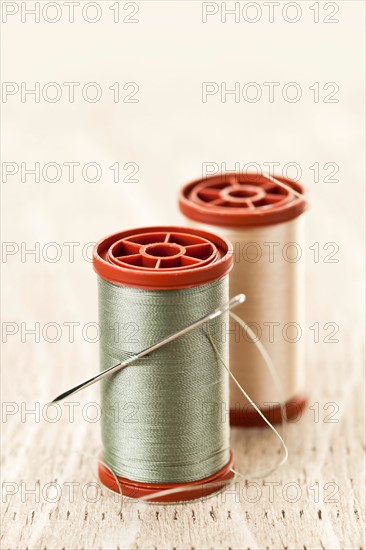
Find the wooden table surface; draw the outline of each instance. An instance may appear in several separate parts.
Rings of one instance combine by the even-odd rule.
[[[40,102],[14,94],[3,105],[3,160],[18,171],[3,182],[3,322],[2,351],[3,444],[2,549],[9,549],[272,549],[364,549],[364,418],[362,246],[363,212],[363,61],[362,48],[364,2],[337,2],[339,23],[315,23],[308,2],[302,2],[302,19],[292,25],[278,16],[273,24],[264,17],[256,23],[221,23],[216,16],[203,23],[201,2],[139,2],[139,24],[113,24],[111,2],[100,2],[104,16],[92,26],[77,15],[73,24],[62,19],[57,23],[21,21],[18,13],[3,24],[3,81],[32,84],[36,82],[98,82],[105,93],[98,103],[90,103],[77,96],[76,101]],[[90,244],[105,235],[124,228],[155,224],[183,223],[175,203],[180,185],[201,175],[204,162],[232,169],[237,164],[279,162],[278,173],[289,161],[301,167],[301,179],[309,191],[311,207],[306,217],[306,321],[302,337],[306,339],[306,361],[309,404],[300,419],[287,427],[289,462],[265,479],[236,483],[230,490],[204,501],[163,506],[124,502],[122,508],[113,495],[98,485],[95,475],[100,448],[99,387],[92,387],[55,409],[47,409],[46,403],[60,392],[98,370],[96,278],[90,262]],[[230,87],[233,82],[258,82],[264,92],[264,82],[299,82],[304,96],[295,104],[276,97],[274,102],[221,101],[215,96],[202,103],[201,82],[224,82]],[[269,429],[232,429],[232,445],[236,468],[249,476],[259,467],[273,464],[278,458],[278,444]],[[62,168],[61,180],[52,183],[22,172],[22,161],[27,168],[56,161]],[[114,103],[109,87],[116,83],[137,82],[139,103]],[[130,170],[126,163],[138,164],[137,182],[114,182],[110,166],[119,161],[124,178]],[[98,182],[85,181],[80,168],[89,162],[97,163],[104,173]],[[336,82],[338,103],[324,103],[324,83]],[[66,173],[65,162],[79,162],[74,183]],[[310,86],[319,81],[322,99],[315,103]],[[320,2],[321,17],[328,13]]]

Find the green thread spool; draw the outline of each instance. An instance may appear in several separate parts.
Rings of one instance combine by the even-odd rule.
[[[124,495],[137,498],[151,496],[154,501],[191,500],[215,491],[232,476],[232,459],[229,446],[229,419],[222,415],[222,405],[228,402],[228,377],[204,329],[195,329],[107,379],[102,382],[102,419],[103,463],[99,468],[100,480],[110,488],[118,492],[117,478]],[[109,367],[183,328],[217,308],[228,300],[228,273],[233,265],[230,244],[225,239],[204,231],[174,227],[153,227],[127,231],[110,236],[99,242],[94,252],[94,267],[99,276],[99,308],[102,331],[101,350],[101,370]],[[228,340],[217,336],[215,346],[223,358],[228,356]],[[210,335],[220,334],[215,325],[226,320],[220,318],[210,322]],[[155,499],[153,494],[174,489],[173,493],[161,494]]]

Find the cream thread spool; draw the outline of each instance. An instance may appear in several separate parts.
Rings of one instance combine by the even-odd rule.
[[[303,253],[303,221],[301,215],[306,207],[306,202],[264,175],[238,173],[217,175],[194,181],[184,186],[179,197],[179,205],[190,226],[214,231],[231,241],[234,248],[234,267],[230,277],[230,295],[234,295],[238,288],[247,295],[247,301],[238,309],[238,313],[251,327],[260,330],[260,339],[269,353],[278,373],[285,397],[286,415],[288,419],[295,419],[306,405],[304,354],[304,341],[303,337],[296,342],[287,336],[288,329],[294,328],[298,331],[304,328],[303,316],[304,286],[303,260],[290,261],[286,254],[291,246],[298,246]],[[267,370],[263,366],[263,360],[252,341],[243,334],[236,322],[231,322],[231,328],[234,333],[230,340],[230,368],[237,379],[268,419],[273,423],[282,421],[281,405]],[[230,385],[230,407],[231,425],[264,425],[263,420],[245,400],[231,380]],[[278,177],[278,181],[301,195],[305,194],[302,185],[286,178]],[[258,254],[258,260],[252,253]]]
[[[137,289],[150,295],[155,294],[159,303],[170,304],[169,292],[184,292],[190,289],[198,289],[193,298],[198,302],[191,306],[193,319],[184,319],[183,327],[195,319],[197,305],[200,301],[200,295],[216,284],[223,286],[215,299],[226,302],[228,298],[227,278],[233,262],[231,246],[225,239],[204,231],[166,226],[129,230],[109,236],[98,243],[94,252],[94,268],[101,280],[100,309],[102,321],[108,306],[114,308],[114,296],[122,289]],[[152,454],[149,458],[153,475],[149,478],[149,472],[140,471],[136,478],[122,475],[125,470],[130,472],[147,458],[140,455],[139,430],[133,436],[137,444],[133,451],[133,462],[130,454],[127,458],[132,464],[114,464],[116,455],[113,448],[106,453],[105,465],[101,462],[99,468],[99,477],[106,486],[117,492],[122,491],[123,495],[135,498],[148,498],[151,494],[154,501],[161,502],[195,499],[216,491],[218,487],[233,477],[232,466],[232,457],[229,447],[229,423],[220,416],[215,426],[224,446],[217,451],[225,462],[217,471],[208,471],[206,477],[189,476],[187,482],[181,479],[165,481],[166,473],[163,468],[161,479]],[[149,390],[144,377],[151,375],[148,355],[141,363],[124,369],[115,375],[121,382],[119,394],[123,400],[124,384],[132,380],[128,377],[136,377],[128,398],[133,401],[133,391]],[[216,395],[217,399],[228,399],[228,377],[211,349],[211,359],[214,364],[209,363],[207,371],[217,372],[219,377],[219,390]],[[116,355],[137,352],[142,344],[137,341],[135,350],[118,343],[112,357],[104,342],[101,347],[102,369],[122,358]],[[190,438],[178,421],[174,429],[168,417],[169,428],[174,440],[166,442],[174,448],[176,433],[182,433],[183,441]],[[168,346],[160,350],[160,355],[165,361],[164,367],[170,375],[174,377],[174,364],[167,363]],[[112,393],[116,379],[110,378],[104,389],[104,405]],[[184,402],[187,395],[187,388],[177,386],[174,390],[178,401]],[[219,341],[220,348],[225,356],[228,351],[228,341]],[[166,465],[169,476],[174,475],[175,463]],[[163,306],[151,320],[152,330],[158,314],[164,315]],[[163,447],[165,443],[154,436],[153,445]],[[142,314],[146,323],[150,323],[151,306],[146,315]],[[210,311],[221,304],[210,303],[205,305]],[[112,428],[119,430],[123,436],[124,427],[122,423]],[[212,429],[212,417],[209,424],[201,429]],[[165,333],[180,327],[165,327]],[[140,294],[140,312],[144,297]],[[111,472],[117,470],[117,482]],[[209,455],[206,461],[212,465],[213,461]],[[183,411],[188,415],[191,411],[186,407]],[[157,340],[167,334],[158,334]],[[200,388],[195,388],[195,398]],[[137,402],[140,396],[136,393],[135,398]],[[108,426],[104,426],[104,431],[108,430]],[[151,431],[157,426],[152,425]]]

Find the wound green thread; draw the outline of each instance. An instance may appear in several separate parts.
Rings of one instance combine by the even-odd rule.
[[[226,465],[229,459],[229,422],[226,412],[228,408],[228,376],[204,331],[201,327],[179,338],[113,375],[102,382],[102,427],[103,461],[117,475],[136,481],[150,483],[188,482],[205,478],[217,472]],[[155,343],[206,315],[228,300],[228,276],[208,284],[180,290],[150,291],[115,285],[99,278],[99,316],[101,329],[100,366],[103,370]],[[228,346],[225,338],[215,338],[215,346],[223,358],[228,359]],[[210,334],[220,334],[219,326],[228,319],[224,315],[210,322]]]

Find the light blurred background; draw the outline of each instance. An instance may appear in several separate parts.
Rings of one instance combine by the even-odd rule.
[[[102,18],[94,25],[83,20],[81,6],[75,10],[75,23],[68,23],[69,12],[63,7],[61,21],[52,24],[21,12],[8,16],[3,28],[3,82],[34,89],[36,81],[40,83],[41,97],[37,104],[31,94],[22,102],[21,92],[3,97],[3,163],[16,163],[2,169],[9,172],[3,186],[3,242],[8,243],[3,270],[5,292],[3,298],[5,318],[17,323],[80,320],[82,324],[96,319],[96,280],[90,263],[91,243],[117,230],[153,224],[183,224],[177,205],[177,193],[183,184],[202,175],[204,162],[229,170],[255,163],[265,170],[269,163],[279,163],[276,173],[282,173],[289,162],[288,176],[299,177],[308,190],[312,206],[307,219],[307,246],[319,243],[321,260],[332,250],[321,250],[328,241],[337,243],[339,264],[314,263],[314,252],[308,249],[308,300],[319,323],[346,316],[349,327],[357,327],[359,320],[356,305],[362,302],[357,283],[362,261],[363,160],[363,10],[363,2],[340,2],[338,14],[320,4],[319,23],[314,23],[315,14],[308,3],[301,3],[301,17],[297,23],[286,22],[283,15],[284,3],[274,11],[274,23],[269,23],[269,9],[259,3],[262,15],[257,23],[235,22],[233,15],[222,24],[223,10],[203,20],[204,6],[199,2],[138,2],[139,11],[120,2],[119,24],[113,22],[112,3],[101,3]],[[261,88],[262,98],[255,104],[229,95],[223,103],[218,92],[202,101],[203,82],[226,83],[227,89],[253,81]],[[49,368],[64,369],[65,362],[55,350],[75,354],[62,340],[58,343],[36,347]],[[87,103],[80,90],[89,82],[96,82],[104,94],[97,103]],[[63,92],[59,102],[49,103],[41,96],[45,83],[56,82]],[[283,100],[282,90],[288,82],[296,82],[303,95],[296,104]],[[45,164],[54,162],[61,166],[61,180],[52,184],[41,175]],[[98,164],[100,181],[88,183],[81,170],[89,163]],[[91,371],[85,357],[93,358],[95,346],[87,346],[77,367],[81,375]],[[21,361],[30,338],[19,348],[19,337],[9,338],[8,347]],[[137,83],[136,104],[122,102],[136,87],[122,88],[128,82]],[[40,183],[35,183],[33,174],[21,174],[40,163]],[[74,103],[69,103],[66,82],[76,82]],[[120,102],[114,103],[115,93],[108,88],[119,82]],[[270,104],[268,82],[276,82],[274,101]],[[68,163],[75,162],[75,182],[70,182]],[[118,162],[120,183],[114,183],[115,172],[109,168]],[[319,102],[314,101],[315,91],[308,88],[319,82]],[[86,13],[91,20],[99,15],[91,6]],[[259,16],[253,9],[245,13],[248,20]],[[318,284],[320,272],[326,277],[326,286]],[[54,178],[57,172],[51,167],[45,178]],[[50,19],[57,17],[51,7],[45,14]],[[284,12],[287,18],[295,19],[297,11]],[[340,88],[335,94],[333,86],[323,89],[330,81]],[[86,178],[97,177],[92,166]],[[137,19],[138,23],[121,22],[124,18]],[[323,103],[327,95],[338,103]],[[46,380],[42,377],[33,381],[42,386]],[[27,249],[37,250],[37,255],[25,254]],[[326,17],[339,23],[323,23]],[[49,88],[50,98],[56,90]]]

